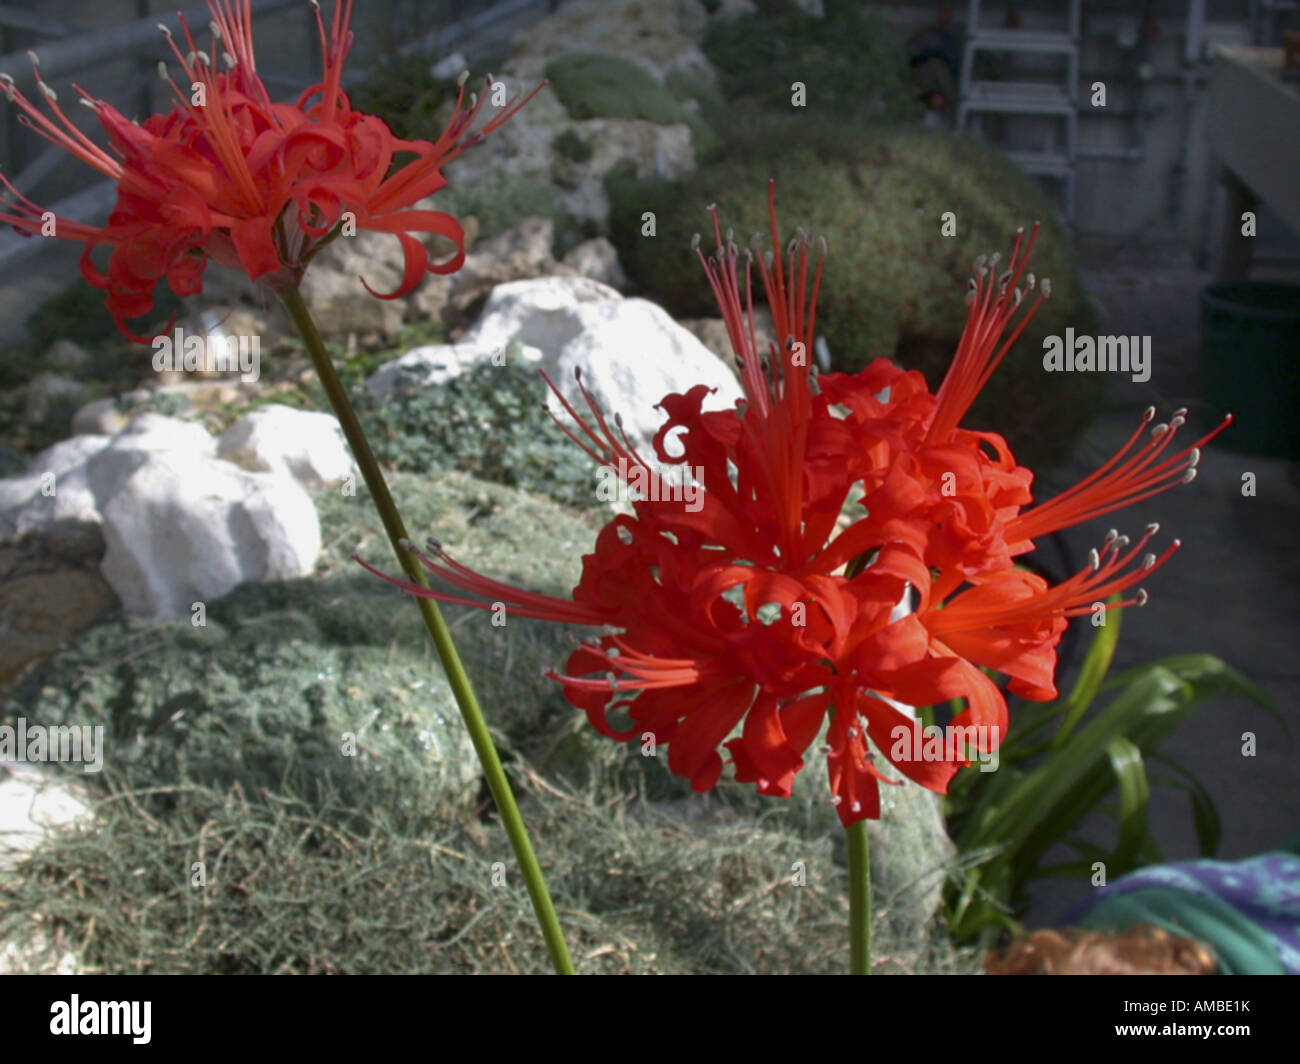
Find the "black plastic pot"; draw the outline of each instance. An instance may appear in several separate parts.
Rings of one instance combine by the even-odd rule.
[[[1240,453],[1300,460],[1300,285],[1244,281],[1209,285],[1201,293],[1202,393],[1214,421],[1231,411],[1235,423],[1218,440],[1223,447]]]

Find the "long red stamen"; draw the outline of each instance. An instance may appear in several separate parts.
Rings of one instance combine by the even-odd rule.
[[[1015,601],[984,606],[973,604],[972,591],[959,595],[943,609],[932,612],[926,618],[926,627],[936,637],[955,632],[991,628],[1004,628],[1058,618],[1068,618],[1090,613],[1097,603],[1118,592],[1125,591],[1165,564],[1182,543],[1175,539],[1159,556],[1148,552],[1136,568],[1129,567],[1160,527],[1155,524],[1148,526],[1142,538],[1125,553],[1124,548],[1129,546],[1129,537],[1110,535],[1101,550],[1092,553],[1092,564],[1060,584]],[[1140,591],[1136,597],[1108,608],[1145,604],[1146,594]]]
[[[999,275],[994,275],[998,260],[996,254],[987,266],[977,259],[976,276],[971,280],[970,309],[958,350],[938,394],[938,403],[927,434],[927,443],[942,443],[947,441],[995,370],[1050,292],[1050,283],[1045,280],[1037,285],[1031,275],[1025,290],[1019,287],[1039,231],[1039,224],[1035,223],[1026,242],[1023,229],[1018,230],[1007,270]],[[998,344],[1029,292],[1038,286],[1039,294],[1004,341]]]
[[[1201,449],[1232,423],[1232,415],[1228,415],[1222,423],[1192,444],[1159,462],[1155,461],[1169,446],[1178,430],[1185,422],[1185,411],[1178,411],[1168,424],[1155,425],[1146,444],[1124,459],[1155,414],[1151,407],[1130,440],[1102,467],[1074,486],[1054,498],[1027,511],[1008,523],[1006,534],[1009,541],[1029,540],[1130,506],[1194,478]]]

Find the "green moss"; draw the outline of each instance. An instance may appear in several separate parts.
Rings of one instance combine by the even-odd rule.
[[[699,105],[707,118],[711,120],[721,117],[726,107],[725,99],[714,82],[704,77],[685,71],[672,71],[665,77],[665,85],[676,98],[684,103],[692,101]]]
[[[590,140],[581,136],[576,130],[569,128],[557,135],[552,144],[553,149],[563,157],[573,162],[584,162],[590,159],[594,150]]]
[[[384,63],[377,66],[353,95],[353,105],[364,113],[380,117],[399,138],[406,139],[434,139],[439,131],[437,112],[446,100],[456,95],[456,81],[437,81],[428,72],[437,58],[427,51],[404,55],[394,52]]]
[[[122,338],[105,304],[105,293],[79,278],[62,292],[45,301],[28,316],[24,325],[33,345],[40,352],[58,339],[70,340],[91,349],[103,348],[105,344],[118,345]],[[147,325],[162,327],[172,314],[181,310],[181,302],[164,283],[158,286],[154,294],[155,305],[147,318],[130,324],[146,334]]]
[[[884,23],[863,13],[857,0],[825,0],[825,18],[810,17],[791,4],[769,6],[773,8],[711,26],[703,49],[718,71],[722,89],[729,99],[753,99],[785,114],[791,110],[792,83],[804,83],[808,107],[839,118],[896,121],[918,118],[922,108],[908,77],[907,55],[901,39]]]
[[[817,319],[838,370],[856,370],[878,356],[922,370],[936,387],[950,361],[965,320],[964,291],[975,256],[1001,250],[1005,260],[1017,227],[1043,221],[1033,260],[1035,273],[1052,279],[1052,295],[983,393],[967,424],[1003,432],[1026,464],[1045,464],[1060,458],[1095,411],[1100,385],[1094,378],[1041,372],[1042,338],[1072,325],[1079,331],[1095,331],[1095,320],[1068,244],[1038,186],[987,145],[970,138],[919,129],[851,126],[740,111],[726,159],[700,168],[683,182],[639,181],[622,172],[609,176],[612,238],[630,278],[679,317],[717,314],[712,295],[688,246],[693,233],[709,231],[708,204],[718,203],[720,220],[747,241],[749,233],[766,232],[767,178],[775,176],[784,230],[800,225],[825,235],[830,246]],[[641,214],[648,209],[656,213],[657,236],[641,237]],[[949,210],[956,215],[957,235],[941,236],[941,215]]]
[[[478,239],[486,239],[499,234],[530,217],[550,217],[559,223],[559,213],[554,205],[555,191],[549,184],[532,176],[517,176],[501,174],[486,184],[449,186],[437,194],[438,209],[462,219],[470,215],[476,216],[479,224]]]
[[[596,505],[591,461],[555,426],[543,409],[544,387],[535,373],[509,357],[502,367],[485,362],[435,388],[418,383],[396,389],[394,394],[378,400],[365,389],[357,389],[354,401],[381,460],[396,470],[429,473],[458,469],[492,482],[543,493],[572,506],[589,507]]]
[[[0,942],[39,929],[77,954],[83,965],[105,972],[470,972],[547,970],[545,953],[502,829],[478,785],[478,765],[456,738],[461,728],[413,604],[348,560],[353,551],[389,572],[395,568],[379,523],[364,491],[316,493],[326,550],[314,578],[241,588],[208,606],[207,627],[110,617],[0,697],[0,722],[103,724],[108,746],[102,774],[79,777],[98,802],[86,826],[57,833],[17,867],[0,869]],[[843,970],[846,883],[841,830],[825,796],[824,772],[807,770],[787,803],[759,798],[752,787],[728,784],[703,797],[667,772],[664,759],[600,738],[540,672],[570,653],[564,629],[513,618],[494,628],[487,613],[451,606],[445,610],[521,801],[580,970],[587,972],[826,972]],[[459,474],[393,475],[391,484],[415,540],[435,533],[463,564],[506,581],[556,595],[571,588],[596,529],[552,503]],[[881,971],[971,970],[973,956],[954,953],[930,922],[924,883],[943,872],[926,816],[900,794],[896,819],[874,836],[875,939]],[[359,757],[340,756],[340,732],[357,733]],[[804,862],[806,886],[789,886],[795,861]],[[205,864],[205,885],[191,882],[196,860]],[[498,860],[508,868],[504,887],[492,875]]]
[[[28,464],[28,460],[26,456],[12,447],[0,443],[0,478],[18,477],[24,473]]]
[[[620,57],[598,53],[575,53],[564,54],[548,64],[546,74],[550,86],[570,116],[577,120],[600,118],[642,119],[661,124],[686,124],[690,129],[697,156],[708,157],[720,150],[721,140],[700,115],[686,108],[674,93],[639,64]]]

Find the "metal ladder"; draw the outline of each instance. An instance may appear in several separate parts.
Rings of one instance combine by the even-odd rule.
[[[1026,173],[1063,181],[1066,219],[1072,221],[1074,213],[1080,38],[1080,0],[1069,0],[1067,28],[1057,31],[982,28],[979,24],[981,0],[970,0],[956,123],[958,130],[967,128],[971,117],[988,114],[1048,116],[1065,120],[1064,148],[1050,146],[1041,151],[1004,151]],[[978,53],[1064,55],[1067,69],[1065,85],[1040,82],[974,80],[975,59]]]

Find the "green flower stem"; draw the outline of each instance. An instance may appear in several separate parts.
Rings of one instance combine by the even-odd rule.
[[[446,624],[434,599],[416,598],[419,608],[448,678],[526,884],[541,929],[557,974],[575,973],[543,875],[486,722]],[[280,295],[308,349],[321,382],[356,459],[402,570],[420,587],[429,587],[424,569],[400,544],[410,538],[346,391],[335,370],[302,297],[296,289]]]
[[[850,904],[850,974],[869,975],[870,970],[871,897],[868,823],[864,818],[847,827],[848,861]]]

